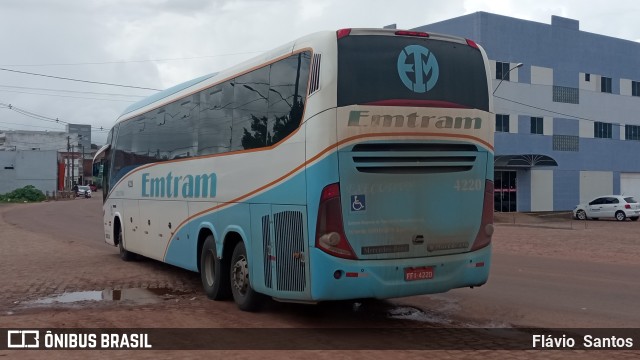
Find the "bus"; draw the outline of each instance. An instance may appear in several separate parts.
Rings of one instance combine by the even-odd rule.
[[[139,255],[200,273],[205,294],[213,300],[233,299],[241,310],[256,311],[267,297],[280,301],[312,303],[323,301],[376,298],[382,299],[443,292],[456,288],[481,286],[488,280],[493,229],[493,121],[487,57],[483,49],[471,40],[441,34],[385,29],[344,29],[316,33],[296,40],[225,71],[200,77],[159,93],[127,108],[112,127],[105,146],[95,155],[95,168],[102,168],[105,242],[118,247],[123,260],[132,260]]]

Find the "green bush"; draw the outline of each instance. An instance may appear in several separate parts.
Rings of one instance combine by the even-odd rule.
[[[29,185],[6,194],[0,195],[0,202],[38,202],[46,200],[46,197],[42,191],[37,189],[32,185]]]

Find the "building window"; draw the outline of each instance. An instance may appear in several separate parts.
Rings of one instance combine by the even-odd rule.
[[[612,138],[612,123],[598,122],[594,122],[594,137],[597,138]]]
[[[632,96],[640,96],[640,82],[638,81],[632,81]]]
[[[497,114],[496,115],[496,132],[509,132],[509,115]]]
[[[553,102],[557,102],[575,104],[579,104],[579,90],[578,88],[559,86],[553,85]]]
[[[601,92],[606,93],[612,93],[612,79],[608,77],[602,77],[601,80]]]
[[[628,140],[635,140],[640,141],[640,126],[636,125],[625,125],[625,139]]]
[[[556,151],[575,151],[575,152],[579,151],[579,137],[571,135],[553,135],[553,150]]]
[[[543,118],[541,117],[531,117],[531,133],[534,134],[543,134]]]
[[[585,73],[584,76],[586,82],[590,82],[590,73]]]
[[[496,79],[509,81],[510,80],[509,71],[509,65],[511,65],[507,62],[496,62]]]

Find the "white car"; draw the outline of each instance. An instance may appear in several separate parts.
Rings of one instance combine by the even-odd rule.
[[[76,196],[80,197],[84,197],[86,191],[87,197],[91,197],[92,192],[89,186],[78,186],[78,188],[76,192]]]
[[[640,204],[632,196],[612,195],[606,195],[594,199],[588,203],[577,205],[573,212],[574,218],[581,220],[585,220],[589,218],[596,220],[600,218],[614,218],[619,221],[623,221],[627,218],[633,221],[637,221],[640,216]]]

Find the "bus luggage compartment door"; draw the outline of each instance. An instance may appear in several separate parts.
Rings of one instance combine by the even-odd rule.
[[[268,295],[290,299],[306,300],[310,296],[309,281],[309,265],[306,220],[306,208],[302,206],[253,204],[251,209],[252,217],[253,249],[256,278],[257,288]]]

